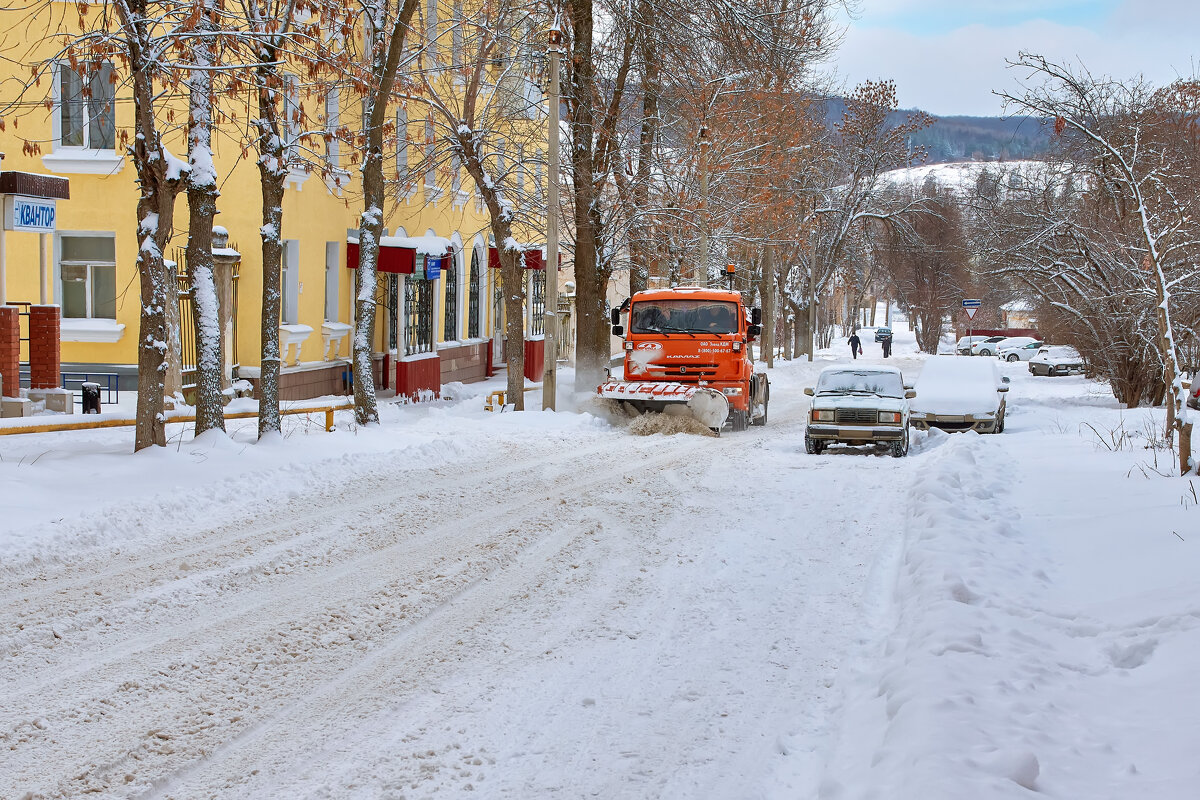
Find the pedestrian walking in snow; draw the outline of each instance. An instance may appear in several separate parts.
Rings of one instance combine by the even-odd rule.
[[[888,358],[890,355],[892,347],[892,335],[887,335],[882,337],[881,342],[883,354],[883,358]]]
[[[851,348],[852,355],[855,360],[862,351],[861,341],[856,332],[855,332],[848,338],[848,342]]]

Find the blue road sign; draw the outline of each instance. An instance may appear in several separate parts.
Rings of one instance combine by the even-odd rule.
[[[962,299],[962,308],[979,308],[981,305],[981,300],[977,299]]]

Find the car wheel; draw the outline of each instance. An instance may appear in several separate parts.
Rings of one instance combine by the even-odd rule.
[[[981,348],[978,353],[979,356],[989,356],[993,355],[991,351],[985,348]]]
[[[1011,354],[1007,357],[1007,361],[1011,362],[1015,362],[1019,360],[1019,356],[1016,354]]]
[[[896,458],[904,457],[908,453],[909,445],[909,430],[906,426],[901,440],[894,442],[891,446],[891,455]]]
[[[825,441],[815,440],[806,435],[805,438],[805,448],[807,453],[813,455],[819,455],[825,450]]]

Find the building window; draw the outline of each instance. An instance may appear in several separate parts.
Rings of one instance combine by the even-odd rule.
[[[468,319],[467,334],[468,338],[478,338],[480,334],[479,303],[480,281],[480,274],[481,268],[478,248],[473,248],[472,253],[468,289]]]
[[[296,324],[298,320],[299,268],[299,240],[284,240],[281,267],[281,324]]]
[[[540,198],[542,195],[544,153],[540,149],[536,151],[535,170],[535,181],[534,192],[535,196]]]
[[[301,120],[300,115],[299,78],[295,75],[287,74],[283,76],[284,94],[284,137],[285,157],[290,163],[297,159]]]
[[[408,166],[409,162],[408,155],[409,142],[407,129],[408,119],[406,110],[402,108],[397,111],[396,120],[396,174],[402,192],[406,193],[410,190],[409,182],[410,178]]]
[[[434,158],[435,137],[434,132],[434,123],[431,115],[425,120],[425,144],[424,148],[425,174],[424,182],[427,190],[431,191],[436,189],[436,174]]]
[[[340,127],[339,94],[338,88],[330,88],[325,99],[325,124],[326,146],[326,158],[329,168],[336,170],[340,168],[340,150],[338,138],[338,131]]]
[[[426,9],[426,28],[427,50],[428,62],[436,65],[437,59],[438,17],[438,0],[427,0]]]
[[[445,287],[444,292],[444,320],[443,341],[458,340],[458,304],[457,300],[460,251],[452,251],[450,256],[451,260],[450,269],[443,271]]]
[[[66,64],[59,65],[58,74],[59,106],[59,144],[64,147],[70,147],[99,150],[113,150],[115,146],[115,128],[114,113],[115,91],[113,65],[106,62],[96,68],[88,67],[88,75],[81,75]]]
[[[116,282],[115,237],[111,234],[93,236],[65,235],[60,236],[59,253],[62,317],[67,318],[91,318],[116,319]]]
[[[411,355],[430,352],[432,348],[433,314],[433,283],[420,277],[425,272],[424,256],[417,254],[416,274],[404,280],[404,329],[405,355]]]
[[[530,333],[535,336],[544,334],[544,325],[546,290],[546,270],[530,270],[531,276],[531,306]]]
[[[461,0],[454,0],[453,7],[452,48],[451,56],[454,67],[461,67],[464,61],[463,56],[463,28],[464,24],[463,7]]]
[[[336,242],[326,242],[325,284],[325,308],[324,315],[325,321],[334,322],[339,321],[339,299],[338,295],[339,283],[339,266],[340,244]]]
[[[451,161],[452,179],[452,189],[456,195],[461,193],[462,182],[461,178],[462,160],[457,149],[455,149],[452,155]]]

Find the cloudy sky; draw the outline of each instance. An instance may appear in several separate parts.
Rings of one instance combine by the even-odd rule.
[[[1023,50],[1085,67],[1093,73],[1124,77],[1142,75],[1159,84],[1200,72],[1200,0],[926,0],[854,0],[857,8],[847,20],[844,40],[833,63],[838,78],[850,86],[865,79],[891,78],[896,80],[901,108],[920,108],[936,115],[1000,115],[1002,102],[990,92],[994,89],[1017,91],[1022,74],[1004,64]]]

